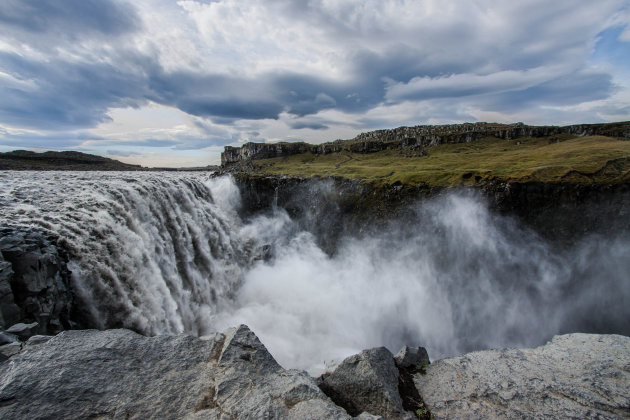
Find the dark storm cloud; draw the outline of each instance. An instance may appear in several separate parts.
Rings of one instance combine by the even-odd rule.
[[[616,89],[608,70],[585,71],[591,36],[583,33],[602,24],[575,25],[605,6],[593,6],[586,2],[556,2],[542,8],[520,4],[499,6],[459,2],[462,12],[449,10],[402,23],[405,10],[387,15],[379,9],[402,7],[399,3],[298,1],[272,0],[264,3],[269,15],[295,25],[296,33],[305,28],[316,44],[312,59],[318,66],[329,63],[321,51],[336,50],[337,74],[285,65],[280,55],[276,67],[261,65],[262,71],[229,71],[228,67],[178,65],[179,37],[192,32],[191,45],[201,46],[193,53],[209,52],[208,63],[214,59],[212,45],[224,41],[234,55],[241,54],[238,42],[222,39],[220,34],[208,41],[197,26],[184,27],[163,51],[161,40],[154,40],[147,28],[148,15],[182,11],[176,3],[136,3],[111,0],[0,0],[0,40],[11,47],[0,50],[0,124],[55,132],[94,127],[107,120],[111,108],[141,107],[148,101],[179,109],[190,115],[205,139],[183,134],[145,140],[127,140],[126,146],[163,147],[189,149],[228,144],[240,138],[234,131],[239,130],[245,120],[256,120],[263,132],[266,119],[286,118],[289,128],[322,130],[335,127],[336,122],[313,119],[314,114],[331,109],[354,115],[401,103],[428,104],[432,106],[413,115],[417,119],[472,119],[457,108],[460,102],[472,108],[500,112],[528,111],[544,105],[571,105],[610,97]],[[346,127],[379,128],[394,124],[383,113],[343,123]],[[45,140],[0,133],[4,145],[24,139],[25,144],[39,144]],[[284,40],[261,36],[261,56],[266,46]],[[243,1],[242,11],[238,2],[222,2],[246,14],[251,3]],[[302,52],[301,45],[285,47],[297,54]],[[567,62],[566,70],[545,69]],[[79,140],[58,140],[66,146]],[[404,6],[416,11],[419,3]],[[173,15],[168,21],[184,24]],[[237,56],[233,68],[239,69],[240,62]]]
[[[6,83],[0,86],[0,121],[17,126],[33,128],[60,129],[92,127],[99,123],[107,120],[106,111],[112,107],[140,106],[146,98],[143,75],[122,71],[113,64],[100,63],[69,62],[62,60],[52,59],[46,62],[28,59],[15,54],[0,52],[0,69],[24,83]]]
[[[0,4],[0,23],[5,29],[36,33],[42,35],[62,37],[78,40],[85,35],[91,36],[98,34],[109,36],[116,36],[139,29],[139,18],[133,8],[117,1],[106,0],[3,0]],[[47,38],[42,38],[43,42]]]
[[[321,123],[315,122],[297,121],[293,122],[293,121],[288,123],[289,126],[294,129],[306,129],[321,130],[329,128],[327,125]]]

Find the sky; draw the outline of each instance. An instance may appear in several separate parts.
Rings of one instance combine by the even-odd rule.
[[[249,142],[305,141],[315,143],[355,137],[360,132],[406,125],[459,123],[478,121],[559,125],[630,120],[630,0],[441,0],[1,0],[0,5],[0,150],[77,150],[146,166],[203,166],[219,163],[223,146]]]

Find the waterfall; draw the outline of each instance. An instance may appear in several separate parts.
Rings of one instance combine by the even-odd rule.
[[[433,358],[486,348],[540,345],[557,333],[586,332],[630,334],[630,286],[630,236],[626,228],[609,237],[587,236],[561,249],[551,244],[513,218],[492,214],[481,197],[453,193],[418,203],[404,220],[392,220],[370,233],[342,234],[333,253],[322,251],[317,238],[337,226],[330,213],[302,211],[300,220],[293,219],[281,208],[274,207],[245,221],[239,218],[240,194],[231,177],[214,178],[200,173],[0,172],[0,221],[7,225],[36,227],[56,236],[70,256],[74,291],[93,324],[101,328],[128,327],[146,334],[190,333],[200,335],[242,323],[249,324],[283,366],[305,368],[316,374],[330,363],[366,348],[383,345],[396,352],[403,344],[426,346]],[[325,199],[332,184],[322,183],[314,191]],[[312,202],[295,197],[307,207]]]
[[[238,235],[240,222],[234,211],[238,193],[229,180],[210,181],[207,175],[167,173],[54,172],[5,172],[0,175],[3,187],[0,196],[3,220],[14,225],[35,226],[58,237],[60,243],[69,253],[74,289],[91,318],[90,323],[101,328],[128,327],[146,334],[165,334],[186,332],[200,335],[210,331],[210,319],[231,297],[243,278],[243,273],[254,253],[252,240]],[[222,197],[213,197],[211,184]]]

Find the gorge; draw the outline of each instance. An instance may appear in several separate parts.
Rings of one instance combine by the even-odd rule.
[[[288,176],[243,171],[243,164],[229,173],[191,172],[1,172],[0,300],[3,330],[19,323],[33,325],[30,334],[62,334],[41,344],[5,344],[20,348],[0,365],[7,377],[0,384],[0,413],[18,413],[23,404],[17,381],[23,370],[37,376],[48,357],[74,358],[63,349],[98,353],[112,343],[112,359],[128,366],[141,362],[120,356],[142,349],[148,361],[161,352],[177,354],[180,343],[202,352],[193,358],[200,363],[207,351],[210,373],[199,374],[216,385],[211,396],[200,383],[186,410],[216,414],[230,406],[218,393],[223,382],[252,380],[229,373],[234,366],[220,362],[231,339],[239,343],[240,352],[255,347],[257,356],[244,356],[253,371],[280,372],[274,362],[286,369],[303,369],[313,376],[332,372],[347,357],[381,345],[393,354],[405,345],[425,347],[432,361],[455,357],[483,373],[494,360],[508,360],[507,369],[523,372],[542,361],[574,348],[575,353],[596,352],[586,363],[610,363],[598,372],[613,375],[617,388],[596,404],[592,397],[576,397],[569,377],[548,383],[547,391],[566,390],[560,400],[585,398],[583,405],[599,411],[565,411],[593,415],[627,416],[628,361],[618,354],[627,354],[630,312],[630,230],[626,219],[630,211],[628,182],[562,183],[492,179],[474,186],[463,181],[459,187],[420,186],[397,182],[370,183],[351,178]],[[428,379],[449,376],[447,360],[431,364],[426,379],[416,370],[411,379],[436,417],[448,415]],[[295,399],[317,405],[313,412],[342,417],[354,409],[336,410],[307,375],[296,377],[305,393]],[[487,415],[494,391],[478,392],[477,408],[460,401],[462,409]],[[459,355],[483,349],[540,347],[559,334],[570,334],[536,350]],[[308,418],[294,413],[288,396],[278,390],[285,405],[276,412],[278,417]],[[527,403],[510,413],[515,419],[525,414]],[[247,419],[243,406],[229,415]],[[86,328],[108,330],[102,333],[69,331]],[[509,412],[514,395],[502,399]],[[146,337],[136,336],[116,328],[130,329]],[[512,384],[526,396],[525,384]],[[126,406],[132,412],[138,409],[130,399]],[[250,329],[227,330],[245,323]],[[554,361],[558,369],[576,370]],[[77,374],[69,365],[60,369]],[[603,376],[591,380],[601,385]]]

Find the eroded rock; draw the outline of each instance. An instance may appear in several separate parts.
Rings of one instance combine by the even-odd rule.
[[[413,381],[435,418],[497,418],[520,419],[549,418],[588,418],[609,419],[630,417],[630,338],[617,335],[570,334],[555,337],[549,344],[533,349],[510,349],[473,352],[459,357],[440,360],[428,366],[426,375],[416,374]]]

